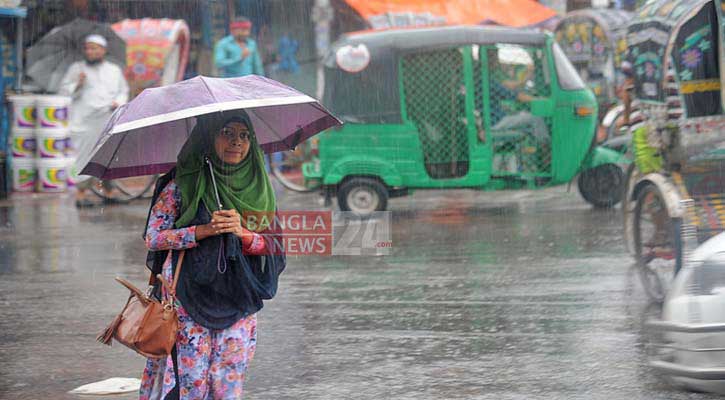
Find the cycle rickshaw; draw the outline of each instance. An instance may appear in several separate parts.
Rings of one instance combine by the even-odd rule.
[[[146,88],[167,85],[183,79],[189,56],[190,32],[187,24],[184,20],[161,19],[146,19],[126,19],[112,25],[113,30],[126,42],[127,68],[125,72],[133,98]],[[142,176],[101,182],[91,185],[91,190],[97,195],[105,200],[126,202],[148,195],[156,182],[157,176]]]
[[[626,59],[631,62],[634,72],[632,124],[634,161],[628,172],[623,209],[626,241],[635,258],[645,290],[654,300],[664,300],[670,280],[687,261],[688,243],[700,243],[722,231],[725,223],[725,174],[725,117],[722,92],[724,76],[721,71],[723,59],[722,20],[720,2],[700,0],[652,1],[641,9],[628,27]]]

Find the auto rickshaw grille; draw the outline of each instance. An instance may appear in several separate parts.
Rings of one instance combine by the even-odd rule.
[[[469,166],[468,140],[467,135],[465,105],[466,88],[464,79],[463,54],[457,48],[411,54],[402,58],[402,76],[407,117],[417,126],[422,147],[426,171],[433,179],[440,179],[460,177],[467,174]]]

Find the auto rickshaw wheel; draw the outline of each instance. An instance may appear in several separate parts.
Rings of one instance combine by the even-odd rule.
[[[606,208],[613,207],[621,200],[625,184],[625,177],[623,172],[619,166],[610,163],[601,165],[581,172],[578,179],[578,185],[579,191],[584,200],[596,207],[601,208]]]
[[[653,184],[648,184],[639,191],[634,211],[633,231],[635,251],[635,259],[641,281],[646,293],[652,300],[660,302],[664,301],[669,284],[679,269],[682,262],[682,242],[680,234],[681,220],[670,216],[663,196],[659,189]]]
[[[351,211],[360,215],[367,215],[376,211],[384,211],[387,207],[387,201],[389,197],[387,188],[379,181],[375,179],[363,177],[355,177],[344,182],[339,188],[337,194],[338,204],[341,211]]]

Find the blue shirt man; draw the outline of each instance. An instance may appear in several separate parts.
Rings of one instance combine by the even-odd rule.
[[[242,18],[230,24],[231,35],[224,37],[215,45],[214,52],[214,62],[222,77],[226,78],[243,76],[253,74],[265,76],[262,62],[258,50],[256,42],[249,38],[252,25],[250,20]]]

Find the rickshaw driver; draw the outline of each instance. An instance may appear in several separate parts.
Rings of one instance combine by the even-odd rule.
[[[504,108],[504,104],[508,102],[527,104],[537,98],[526,92],[526,83],[534,71],[534,64],[527,65],[526,79],[521,80],[511,79],[500,79],[506,75],[502,65],[496,56],[491,56],[491,70],[492,77],[490,90],[492,95],[491,110],[492,131],[496,132],[521,130],[521,132],[531,134],[538,144],[549,143],[550,139],[545,121],[541,117],[535,116],[528,111],[522,110],[514,114],[508,113]]]
[[[634,75],[632,64],[625,60],[621,66],[621,71],[624,77],[623,81],[617,91],[619,97],[624,107],[623,113],[617,122],[618,129],[631,129],[635,156],[635,163],[640,173],[645,174],[662,170],[662,158],[656,149],[650,145],[648,136],[650,127],[645,124],[641,113],[633,103]],[[667,250],[668,242],[668,230],[665,226],[668,219],[666,208],[662,208],[652,216],[652,221],[655,226],[655,234],[644,246],[650,248],[653,253]]]
[[[617,89],[617,95],[621,101],[624,107],[623,112],[617,122],[617,128],[619,129],[630,126],[630,118],[632,111],[631,107],[632,105],[632,91],[634,88],[634,77],[631,63],[624,61],[621,65],[621,72],[624,78],[622,84]]]

